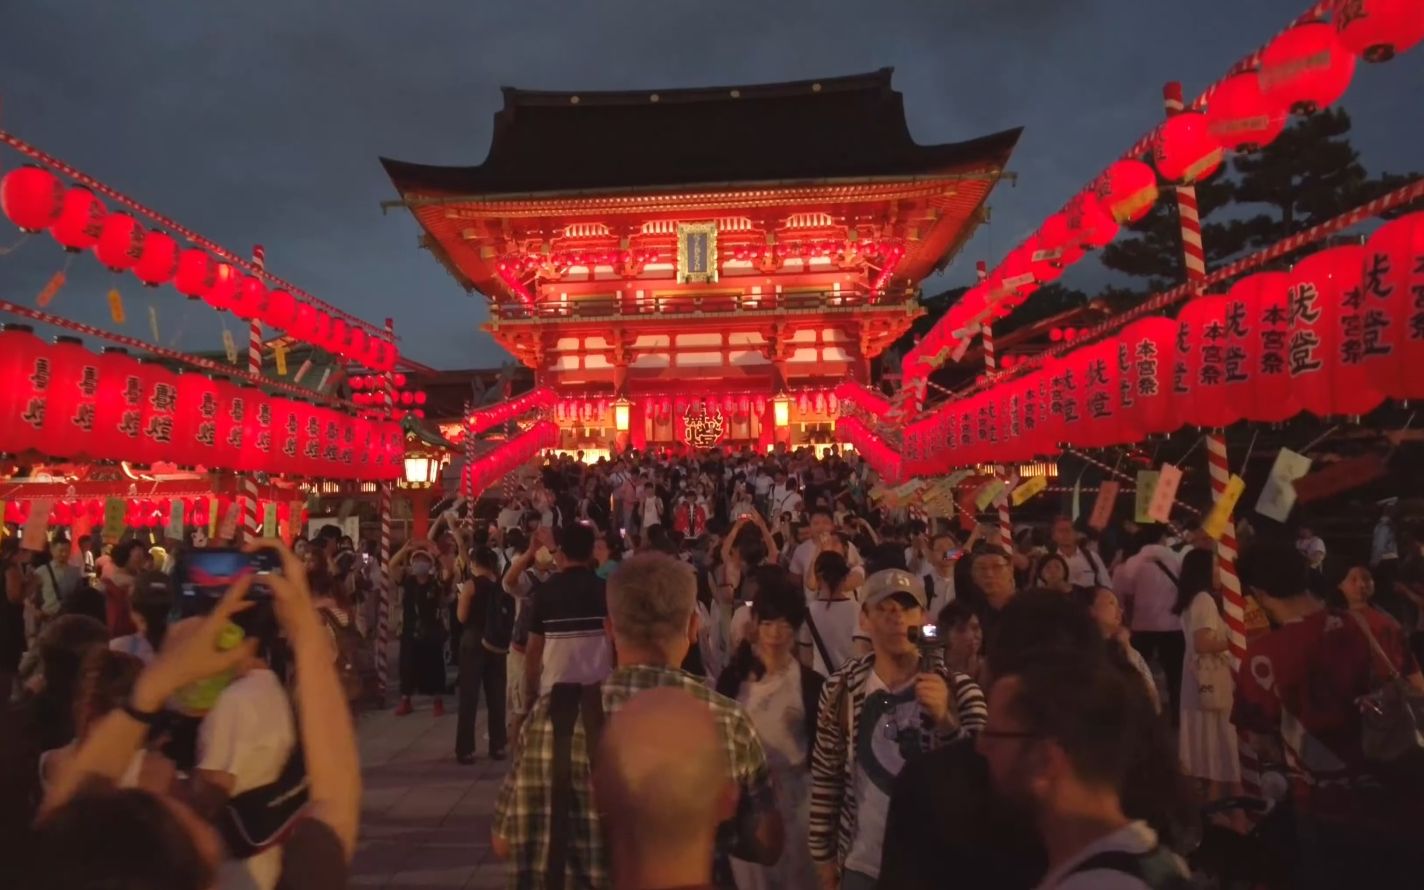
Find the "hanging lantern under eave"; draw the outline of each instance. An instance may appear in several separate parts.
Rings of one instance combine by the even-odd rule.
[[[1362,272],[1362,287],[1366,310],[1365,331],[1369,345],[1368,362],[1373,383],[1389,397],[1399,399],[1424,398],[1424,329],[1417,321],[1420,311],[1415,294],[1424,294],[1424,212],[1415,212],[1388,222],[1374,232],[1366,244]]]
[[[1159,197],[1156,173],[1145,163],[1135,160],[1121,160],[1112,164],[1094,186],[1095,193],[1104,209],[1120,224],[1130,223],[1140,219],[1148,213]]]
[[[1269,100],[1262,92],[1257,72],[1251,71],[1233,75],[1225,80],[1211,95],[1205,114],[1209,135],[1225,148],[1241,151],[1258,150],[1274,141],[1284,129],[1288,113],[1286,106]]]
[[[1057,264],[1066,269],[1083,257],[1084,251],[1070,229],[1067,211],[1051,214],[1040,227],[1038,236],[1040,246],[1048,248],[1058,248],[1060,252]]]
[[[1207,178],[1219,169],[1223,160],[1222,146],[1210,134],[1205,116],[1196,112],[1182,112],[1171,117],[1158,128],[1153,143],[1153,160],[1158,172],[1169,181],[1191,183]]]
[[[1171,374],[1178,325],[1172,320],[1161,317],[1148,317],[1125,326],[1118,338],[1128,346],[1129,377],[1134,405],[1130,422],[1134,430],[1142,435],[1165,434],[1173,432],[1183,424],[1179,407],[1174,401],[1171,391]]]
[[[25,233],[36,233],[49,227],[58,220],[63,209],[65,194],[64,186],[57,176],[49,170],[26,164],[9,172],[0,181],[0,211]]]
[[[145,286],[156,287],[172,279],[176,272],[178,257],[177,245],[173,238],[164,232],[155,229],[145,233],[141,255],[133,270],[135,275]]]
[[[1424,39],[1424,7],[1416,0],[1344,0],[1335,9],[1332,22],[1341,45],[1350,52],[1370,63],[1384,62],[1407,50]]]
[[[96,254],[101,263],[111,270],[117,272],[131,269],[142,256],[145,233],[135,218],[125,213],[112,213],[105,218],[95,249]]]
[[[65,192],[60,215],[49,229],[51,234],[68,252],[77,252],[93,248],[98,242],[107,213],[106,208],[88,188],[81,186],[72,186]]]
[[[1279,35],[1263,50],[1258,75],[1262,93],[1268,101],[1300,113],[1312,113],[1339,100],[1348,88],[1354,72],[1356,57],[1341,45],[1332,24],[1316,21],[1297,25]]]
[[[179,253],[174,281],[175,288],[188,299],[193,300],[200,299],[215,283],[217,265],[206,251],[199,248],[186,248]]]

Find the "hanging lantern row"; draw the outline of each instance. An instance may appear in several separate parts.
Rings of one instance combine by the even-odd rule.
[[[874,418],[879,422],[884,422],[894,409],[891,402],[880,393],[861,384],[851,381],[844,381],[835,388],[832,397],[840,408],[848,405]]]
[[[1287,272],[1261,272],[1241,279],[1225,294],[1200,297],[1184,304],[1176,319],[1149,317],[1131,323],[1118,334],[1056,358],[1031,373],[947,404],[905,429],[903,457],[907,472],[929,475],[988,461],[1017,462],[1055,453],[1060,443],[1093,448],[1133,442],[1187,426],[1222,427],[1239,421],[1282,422],[1303,411],[1322,417],[1363,415],[1387,400],[1424,398],[1424,280],[1424,211],[1393,220],[1375,231],[1366,244],[1327,248],[1308,256]]]
[[[836,420],[835,433],[838,441],[850,444],[883,480],[891,484],[899,482],[906,468],[900,455],[882,439],[873,433],[858,417],[842,416]]]
[[[661,253],[654,249],[638,249],[634,250],[560,250],[547,253],[517,253],[504,255],[498,261],[496,267],[500,273],[515,276],[528,275],[536,271],[561,275],[573,267],[593,268],[601,266],[627,270],[632,274],[641,274],[645,266],[659,261]]]
[[[270,396],[255,387],[196,372],[178,373],[156,362],[133,358],[125,349],[110,347],[98,355],[85,349],[78,338],[63,336],[49,345],[24,325],[8,324],[0,333],[0,453],[35,452],[58,459],[126,461],[146,465],[163,462],[186,466],[340,479],[392,479],[399,473],[402,444],[398,425],[369,417],[354,417],[303,401]]]
[[[1042,285],[1055,280],[1088,251],[1108,245],[1123,226],[1143,218],[1159,198],[1159,182],[1190,184],[1206,178],[1221,168],[1225,150],[1254,151],[1278,138],[1290,113],[1309,114],[1333,104],[1343,96],[1353,77],[1357,55],[1380,61],[1419,42],[1424,25],[1424,13],[1416,0],[1350,0],[1341,4],[1333,23],[1318,21],[1297,24],[1274,39],[1261,54],[1258,68],[1227,77],[1213,92],[1204,110],[1189,110],[1169,117],[1150,137],[1151,166],[1138,159],[1119,160],[1043,225],[957,302],[904,359],[902,370],[906,383],[922,378],[944,362],[960,340],[973,335],[975,320],[988,323],[1008,315]]]
[[[230,311],[243,320],[257,319],[291,337],[375,369],[388,370],[395,366],[398,351],[392,342],[371,336],[363,329],[298,300],[285,289],[269,289],[260,277],[247,274],[198,247],[181,247],[174,237],[159,229],[145,229],[135,217],[121,211],[110,212],[91,190],[81,185],[65,186],[59,176],[45,168],[29,165],[13,169],[0,180],[0,211],[24,232],[33,234],[46,230],[70,253],[92,250],[101,263],[114,272],[130,271],[148,288],[170,283],[189,300],[201,299],[215,309]]]
[[[154,498],[127,498],[124,525],[131,529],[173,527],[174,510],[181,509],[181,524],[185,527],[208,527],[213,516],[224,517],[235,501],[230,495],[206,497]],[[49,527],[69,527],[82,521],[96,527],[105,523],[105,499],[67,499],[54,502],[46,522]],[[274,504],[278,524],[286,525],[295,513],[304,526],[309,512],[298,503],[281,500],[271,502],[260,499],[257,503],[257,516],[265,516],[269,502]],[[27,523],[32,513],[34,499],[7,500],[4,507],[4,522],[17,525]]]
[[[468,435],[478,435],[496,426],[510,422],[532,411],[552,408],[558,403],[557,394],[550,387],[539,387],[517,397],[494,405],[473,410],[465,418],[465,428]]]
[[[733,392],[716,394],[704,397],[693,397],[667,394],[642,396],[641,400],[655,419],[664,420],[674,416],[721,413],[743,421],[754,414],[759,417],[765,416],[771,401],[764,392]],[[803,417],[835,414],[839,407],[839,399],[833,390],[806,388],[787,393]]]
[[[554,446],[558,440],[558,427],[550,421],[539,421],[529,429],[487,453],[476,457],[464,470],[462,487],[470,497],[477,497],[509,473],[531,460],[541,451]]]
[[[805,262],[818,258],[837,259],[847,262],[889,263],[904,256],[905,246],[901,239],[865,239],[829,238],[824,239],[789,241],[770,244],[720,245],[718,253],[719,261],[751,262],[760,265],[771,263],[777,266],[793,261]],[[640,275],[647,265],[668,260],[659,250],[641,248],[633,250],[560,250],[547,253],[532,252],[507,254],[499,259],[495,268],[501,275],[516,278],[534,273],[557,276],[574,267],[590,268],[607,267],[632,275]]]
[[[408,413],[420,418],[425,417],[424,406],[429,398],[424,391],[407,389],[408,380],[406,374],[397,372],[387,377],[380,375],[353,375],[347,379],[352,390],[351,401],[361,407],[385,408],[389,406],[392,419],[399,421]]]

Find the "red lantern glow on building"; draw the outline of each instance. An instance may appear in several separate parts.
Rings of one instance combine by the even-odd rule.
[[[1153,143],[1153,159],[1159,173],[1169,181],[1194,182],[1208,177],[1219,169],[1223,159],[1222,147],[1210,133],[1205,115],[1195,112],[1184,112],[1172,116],[1159,127]]]
[[[1225,148],[1247,151],[1257,150],[1274,141],[1284,129],[1288,113],[1286,106],[1269,100],[1262,92],[1257,72],[1245,72],[1228,77],[1212,95],[1206,111],[1207,129],[1212,138]]]
[[[93,248],[98,242],[107,210],[88,188],[81,186],[72,186],[64,194],[63,205],[59,216],[50,229],[51,234],[68,252],[77,252]]]
[[[133,267],[138,261],[142,254],[145,233],[137,221],[130,215],[123,213],[111,213],[105,218],[95,250],[96,256],[105,266],[114,271],[124,271]]]
[[[1339,100],[1348,87],[1353,75],[1357,58],[1340,44],[1333,25],[1317,21],[1297,25],[1275,38],[1262,53],[1258,76],[1262,93],[1269,102],[1302,113],[1312,113]]]
[[[1396,54],[1406,51],[1424,38],[1424,9],[1417,0],[1344,0],[1335,7],[1332,23],[1342,46],[1368,62],[1376,63],[1391,60]]]
[[[172,279],[176,272],[178,257],[177,245],[172,237],[161,231],[155,229],[145,233],[141,255],[134,267],[134,273],[146,286],[155,287]]]
[[[48,170],[30,165],[25,165],[9,172],[0,181],[0,210],[20,229],[28,233],[35,233],[46,229],[58,219],[62,211],[65,195],[63,185],[57,176]]]

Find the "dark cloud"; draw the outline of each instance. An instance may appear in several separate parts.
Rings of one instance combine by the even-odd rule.
[[[914,134],[922,142],[953,141],[1021,123],[1027,129],[1012,165],[1020,182],[995,194],[994,219],[932,288],[967,280],[975,257],[995,260],[1159,117],[1161,81],[1174,77],[1199,88],[1301,11],[1305,0],[1173,0],[941,0],[697,2],[637,0],[339,0],[226,4],[149,0],[139,2],[15,0],[6,7],[0,43],[0,124],[233,249],[264,243],[272,270],[368,320],[393,316],[410,355],[441,367],[492,365],[505,357],[477,327],[486,318],[482,299],[467,297],[416,243],[417,228],[406,213],[381,214],[378,203],[392,192],[375,159],[379,154],[432,163],[476,163],[484,157],[501,84],[534,88],[627,89],[771,81],[896,67]],[[1370,169],[1417,169],[1423,127],[1410,91],[1424,82],[1424,51],[1386,65],[1363,67],[1344,103],[1356,116],[1357,142]],[[147,337],[143,306],[157,305],[164,337],[187,349],[216,348],[223,318],[201,306],[188,306],[170,289],[144,293],[127,275],[116,280],[131,304],[127,330]],[[38,239],[0,262],[4,291],[27,301],[64,260],[54,245]],[[55,309],[89,321],[105,321],[102,295],[112,282],[92,259],[77,258]],[[1085,264],[1069,280],[1090,287],[1101,275]]]

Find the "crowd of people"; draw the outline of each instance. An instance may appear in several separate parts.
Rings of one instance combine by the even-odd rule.
[[[426,537],[405,541],[386,567],[329,528],[293,552],[266,541],[283,556],[269,610],[245,597],[247,581],[201,610],[180,608],[169,571],[183,556],[122,544],[91,562],[62,543],[24,565],[12,546],[5,550],[0,668],[15,691],[5,728],[4,833],[34,854],[0,861],[20,878],[20,862],[39,868],[15,886],[92,887],[99,869],[133,872],[129,887],[340,887],[356,834],[359,791],[350,713],[376,706],[369,662],[381,570],[396,596],[398,716],[428,708],[440,717],[453,687],[456,710],[453,755],[461,763],[509,760],[491,825],[494,853],[508,862],[509,886],[643,888],[1173,888],[1190,886],[1192,867],[1264,886],[1339,887],[1369,870],[1373,887],[1416,886],[1421,853],[1410,835],[1423,803],[1415,760],[1424,741],[1400,725],[1413,695],[1424,692],[1416,654],[1424,627],[1424,549],[1388,516],[1372,532],[1368,564],[1334,566],[1310,528],[1240,530],[1242,587],[1263,610],[1237,671],[1232,660],[1216,543],[1200,527],[1120,523],[1100,533],[1066,517],[1020,524],[1008,536],[995,524],[930,517],[875,497],[878,479],[863,461],[834,451],[631,454],[587,464],[575,456],[552,457],[493,506],[448,502]],[[100,844],[60,865],[47,854],[108,819],[146,817],[169,827]],[[277,807],[276,825],[243,826],[251,809]],[[161,879],[140,877],[165,858],[174,863]]]

